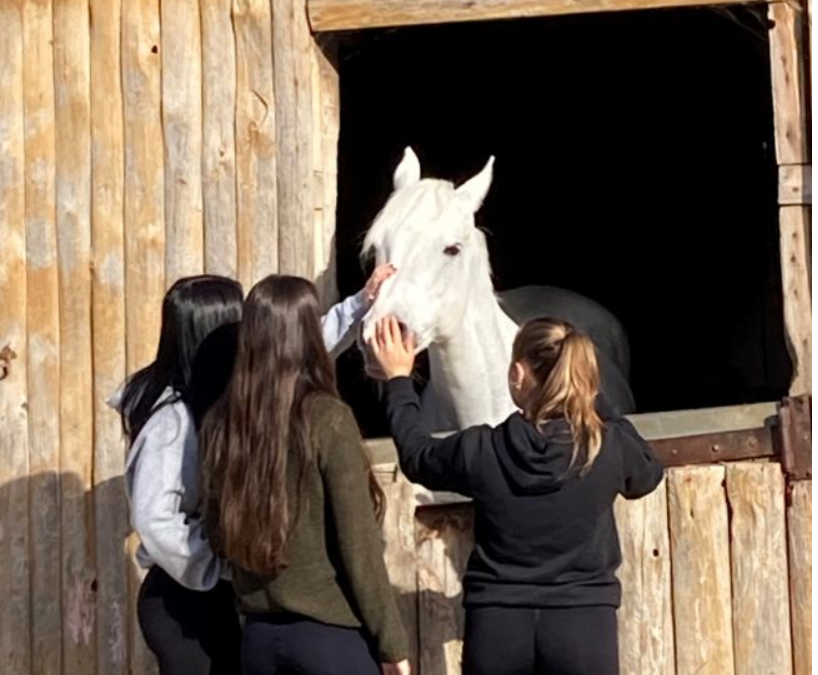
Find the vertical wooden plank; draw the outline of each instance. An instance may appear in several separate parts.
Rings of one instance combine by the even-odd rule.
[[[164,291],[164,185],[163,146],[161,132],[161,72],[159,7],[158,0],[124,0],[122,7],[122,76],[124,123],[125,178],[124,189],[126,360],[127,373],[132,373],[151,362],[155,352],[161,321],[161,304]],[[129,580],[129,657],[131,673],[142,675],[155,669],[155,660],[144,644],[135,616],[135,598],[141,575],[132,562]]]
[[[809,150],[806,123],[807,118],[806,101],[806,83],[804,65],[804,53],[803,8],[795,3],[775,2],[768,5],[768,15],[773,24],[770,33],[770,54],[773,95],[776,154],[778,164],[809,164]]]
[[[60,573],[60,487],[59,483],[60,403],[59,355],[60,349],[55,198],[55,131],[52,6],[49,0],[28,0],[23,3],[23,34],[25,145],[25,197],[28,351],[28,381],[30,474],[30,522],[31,606],[38,610],[31,613],[31,670],[38,675],[58,675],[62,672],[60,637],[62,633]]]
[[[202,105],[201,27],[198,0],[162,0],[161,5],[162,116],[165,147],[165,183],[166,285],[169,286],[180,277],[203,273],[204,238],[202,214]]]
[[[639,500],[625,500],[620,498],[614,505],[623,559],[619,574],[622,585],[622,604],[618,614],[619,627],[620,667],[623,675],[675,675],[675,648],[673,631],[671,573],[666,484],[664,481],[653,493]]]
[[[236,50],[231,17],[231,0],[215,0],[201,4],[203,133],[202,162],[203,175],[202,180],[204,215],[205,270],[209,273],[233,277],[237,276],[236,225],[235,108],[236,104]]]
[[[233,18],[236,43],[236,118],[237,234],[238,277],[247,291],[258,280],[278,270],[278,218],[276,208],[276,103],[273,92],[273,66],[272,21],[270,0],[233,0]]]
[[[457,675],[461,674],[462,646],[465,618],[462,606],[462,579],[473,544],[473,512],[470,504],[423,508],[417,512],[418,615],[420,652],[419,656],[420,672],[426,675]]]
[[[812,337],[810,273],[811,266],[808,231],[810,224],[810,209],[802,206],[782,206],[780,210],[780,239],[783,292],[784,318],[788,350],[793,364],[793,375],[790,387],[790,395],[794,396],[812,392],[812,364],[811,359]]]
[[[735,672],[733,655],[731,593],[727,507],[723,484],[726,472],[722,466],[696,466],[669,470],[667,479],[673,579],[673,610],[675,629],[677,675],[731,675]]]
[[[812,491],[812,480],[792,483],[791,501],[787,509],[787,524],[789,559],[789,575],[794,675],[809,675],[813,674],[812,663]]]
[[[61,537],[63,630],[62,637],[63,671],[78,675],[95,673],[95,568],[91,504],[93,427],[91,336],[90,216],[91,176],[90,140],[90,46],[88,0],[61,0],[54,3],[54,68],[55,72],[57,229],[60,309],[60,399]]]
[[[726,468],[727,493],[731,511],[730,527],[731,537],[730,553],[732,576],[735,665],[737,675],[763,675],[792,672],[792,657],[787,576],[786,528],[784,502],[784,481],[780,463],[735,463]]]
[[[119,419],[105,402],[125,378],[124,234],[123,225],[124,158],[122,92],[120,50],[121,0],[91,0],[91,46],[92,244],[93,273],[92,284],[94,442],[94,465],[95,553],[97,573],[96,656],[98,674],[125,675],[127,671],[127,619],[128,597],[127,566],[125,544],[128,528],[128,514],[122,473],[125,451]]]
[[[323,47],[315,43],[311,49],[313,66],[313,130],[313,165],[316,178],[314,192],[315,225],[314,262],[317,285],[323,306],[327,308],[338,300],[336,274],[335,235],[335,223],[337,188],[337,157],[340,122],[340,94],[339,77],[335,65],[337,54],[337,45],[325,38]]]
[[[406,630],[410,649],[410,661],[414,672],[418,672],[417,652],[418,648],[417,577],[414,510],[415,504],[413,487],[400,472],[396,464],[386,464],[373,467],[373,471],[386,497],[386,509],[382,530],[385,547],[384,556],[392,587],[397,595],[403,623]]]
[[[19,1],[0,3],[0,25],[5,33],[0,43],[0,117],[0,236],[3,252],[0,256],[0,295],[4,308],[0,315],[0,353],[4,352],[10,362],[5,377],[0,380],[0,417],[3,427],[0,437],[0,561],[0,592],[5,600],[0,616],[0,672],[27,675],[30,671],[30,562],[29,558],[27,382],[26,287],[26,244],[24,195],[23,30],[21,5]]]
[[[279,244],[279,263],[281,272],[314,278],[314,243],[312,147],[313,140],[312,117],[313,93],[311,82],[311,66],[313,41],[307,19],[306,0],[276,0],[273,18],[273,37],[276,102],[277,178]]]

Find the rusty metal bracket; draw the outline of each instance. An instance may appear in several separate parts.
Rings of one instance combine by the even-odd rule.
[[[651,442],[657,457],[664,467],[668,467],[731,461],[771,458],[776,456],[771,429],[767,426],[760,428],[656,440]]]
[[[806,480],[811,479],[812,463],[811,410],[811,395],[803,395],[784,399],[779,410],[779,419],[780,447],[782,467],[789,481]]]

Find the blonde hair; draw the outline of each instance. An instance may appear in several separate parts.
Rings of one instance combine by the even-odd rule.
[[[535,380],[533,388],[526,394],[525,413],[540,430],[552,419],[564,417],[570,427],[573,443],[571,466],[575,464],[582,448],[587,452],[581,471],[583,473],[591,467],[601,448],[603,424],[595,405],[599,389],[600,378],[595,348],[591,340],[568,323],[560,320],[543,318],[527,322],[519,330],[513,345],[513,360],[528,365]]]

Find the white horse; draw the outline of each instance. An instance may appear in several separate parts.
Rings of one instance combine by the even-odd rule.
[[[474,214],[480,207],[492,181],[493,156],[479,173],[457,188],[450,182],[436,179],[421,179],[421,167],[413,150],[408,147],[393,177],[394,191],[368,231],[362,253],[374,253],[377,264],[392,262],[398,271],[382,285],[379,295],[362,321],[359,338],[363,343],[371,337],[376,322],[386,315],[397,315],[404,329],[413,332],[418,352],[429,349],[430,382],[423,394],[422,413],[425,423],[432,432],[456,430],[477,424],[498,424],[516,409],[508,391],[507,377],[513,340],[520,322],[538,315],[565,319],[590,336],[597,346],[602,372],[602,389],[608,401],[624,413],[633,411],[634,405],[628,382],[629,357],[626,335],[615,317],[595,302],[570,291],[544,286],[531,286],[496,295],[492,282],[488,251],[483,233],[474,224]]]

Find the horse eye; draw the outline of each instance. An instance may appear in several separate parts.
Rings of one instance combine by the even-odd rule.
[[[449,256],[457,256],[460,252],[460,245],[452,245],[448,246],[444,249],[444,253]]]

